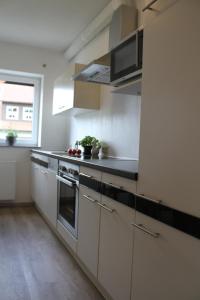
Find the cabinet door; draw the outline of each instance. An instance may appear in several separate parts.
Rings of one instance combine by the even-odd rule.
[[[142,94],[140,148],[138,192],[154,199],[161,199],[167,205],[200,217],[199,199],[200,189],[199,181],[200,175],[200,170],[199,166],[200,162],[200,119],[199,117],[200,105],[199,97],[200,93],[199,76],[200,62],[199,58],[200,48],[200,37],[199,33],[200,23],[199,13],[200,9],[200,1],[192,0],[179,0],[163,12],[163,14],[157,16],[152,23],[145,27],[144,32],[144,60]]]
[[[31,164],[31,197],[33,201],[36,201],[36,184],[37,172],[39,168],[39,166],[33,162]]]
[[[100,239],[99,254],[99,258],[98,279],[101,284],[107,291],[114,300],[126,300],[130,299],[131,281],[131,274],[133,242],[133,229],[131,224],[134,219],[134,210],[124,205],[103,196],[102,199],[102,204],[106,206],[109,210],[101,207]]]
[[[166,0],[162,1],[163,0],[158,0],[158,1],[154,3],[149,7],[152,9],[148,9],[146,10],[142,13],[142,17],[143,23],[145,27],[152,23],[152,22],[156,21],[156,18],[161,17],[165,14],[165,12],[173,6],[177,1],[177,0]],[[142,3],[142,8],[143,8],[151,2],[151,0],[145,0],[143,4]],[[180,0],[178,0],[178,1],[182,1]]]
[[[98,256],[99,236],[100,210],[100,208],[97,204],[97,201],[100,201],[101,195],[95,192],[90,189],[80,185],[79,204],[79,208],[78,231],[78,255],[79,257],[91,273],[96,277],[97,277]]]
[[[137,212],[136,213],[136,223],[144,225],[149,230],[154,233],[158,233],[161,235],[156,238],[148,234],[137,228],[135,228],[135,233],[133,257],[133,271],[132,300],[180,300],[199,300],[200,294],[200,287],[199,283],[200,273],[200,261],[199,257],[200,245],[200,240],[192,237],[142,214]]]
[[[42,212],[46,215],[47,215],[47,205],[48,205],[47,201],[48,183],[48,169],[45,168],[41,166],[40,167],[39,173],[37,178],[38,196],[38,203],[37,203]]]
[[[38,164],[34,163],[32,163],[32,175],[31,192],[32,198],[36,204],[37,205],[39,206],[40,198],[40,166]]]
[[[57,182],[56,175],[55,171],[48,169],[47,180],[47,200],[45,206],[46,215],[48,219],[54,227],[56,227],[57,217]]]

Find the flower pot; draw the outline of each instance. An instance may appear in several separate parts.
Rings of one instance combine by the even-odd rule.
[[[91,154],[92,146],[86,146],[84,147],[83,156],[87,158],[91,158]]]
[[[13,146],[16,140],[16,137],[12,136],[7,136],[6,139],[7,143],[9,146]]]

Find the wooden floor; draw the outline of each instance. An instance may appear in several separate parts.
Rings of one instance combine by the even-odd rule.
[[[71,256],[53,234],[33,207],[26,208],[0,208],[0,300],[101,300],[103,299],[96,289],[79,268],[77,264]]]

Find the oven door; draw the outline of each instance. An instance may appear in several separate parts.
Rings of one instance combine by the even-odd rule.
[[[67,177],[65,178],[57,175],[58,187],[58,220],[71,232],[74,237],[77,237],[77,225],[78,205],[78,193],[79,191],[78,186],[78,182],[72,179]]]

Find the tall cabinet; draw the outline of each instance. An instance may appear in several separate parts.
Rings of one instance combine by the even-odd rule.
[[[200,1],[196,0],[165,0],[153,5],[154,11],[144,13],[154,16],[148,20],[144,30],[144,59],[141,113],[141,132],[140,141],[139,172],[138,193],[155,199],[162,200],[164,204],[196,216],[200,217],[200,204],[199,200],[200,188],[199,180],[200,176],[200,118],[199,114],[200,110],[200,85],[199,81],[200,59],[200,33],[199,35],[200,21],[199,15],[200,7]],[[165,6],[160,8],[159,4],[164,2]]]
[[[139,176],[137,192],[155,200],[161,200],[165,205],[195,216],[200,217],[200,204],[199,200],[200,188],[199,182],[200,174],[200,119],[199,115],[200,109],[200,86],[199,81],[200,59],[200,36],[199,32],[200,24],[199,12],[200,8],[200,0],[166,0],[156,2],[153,6],[153,11],[147,12],[147,21],[144,30],[144,61],[142,91],[141,126],[139,168]],[[175,300],[179,299],[186,300],[198,300],[200,296],[199,280],[200,276],[200,262],[199,257],[200,241],[195,238],[155,220],[136,211],[136,223],[134,239],[132,287],[132,300]]]

